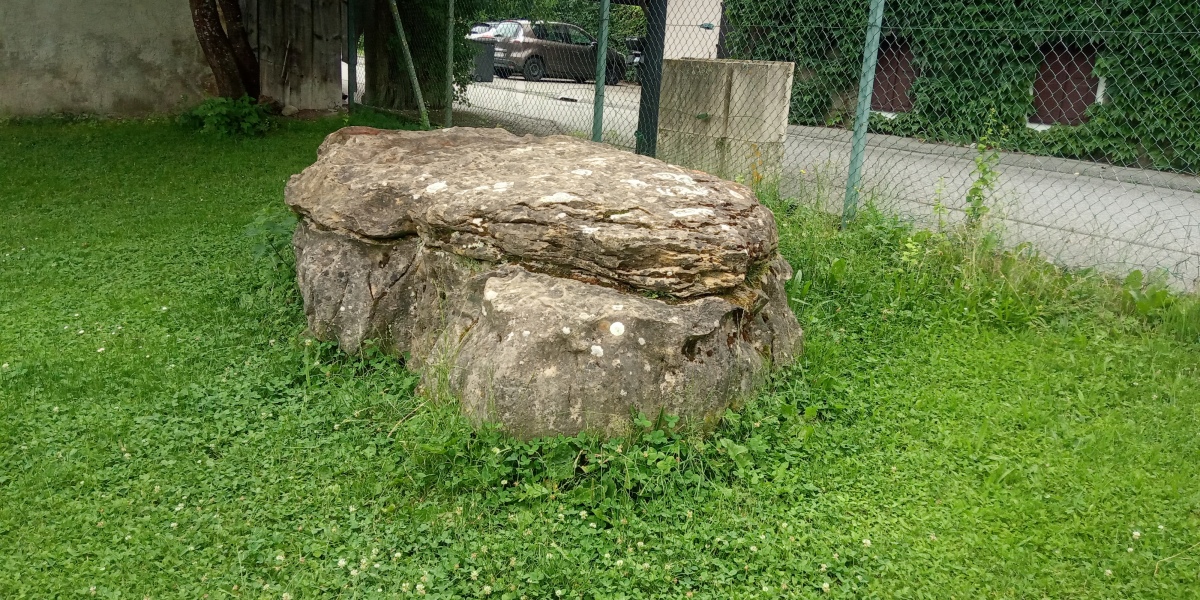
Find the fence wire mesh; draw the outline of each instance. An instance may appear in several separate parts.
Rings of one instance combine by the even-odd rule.
[[[1200,0],[1159,1],[1011,0],[984,3],[931,0],[882,2],[882,18],[871,36],[871,0],[615,0],[610,13],[601,141],[747,183],[759,190],[840,214],[854,159],[861,161],[861,178],[852,191],[858,202],[927,227],[987,227],[1013,246],[1025,242],[1047,259],[1069,267],[1096,267],[1117,274],[1136,269],[1162,272],[1175,286],[1195,288],[1200,273]],[[478,10],[459,59],[472,63],[455,104],[461,122],[497,124],[522,133],[592,136],[601,13],[599,0],[542,0],[530,3],[490,2]],[[852,134],[858,115],[865,115],[865,144],[856,152]]]

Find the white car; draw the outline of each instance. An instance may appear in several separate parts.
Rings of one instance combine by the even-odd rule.
[[[469,33],[465,38],[472,40],[491,40],[495,38],[495,29],[499,22],[479,22],[472,25]]]

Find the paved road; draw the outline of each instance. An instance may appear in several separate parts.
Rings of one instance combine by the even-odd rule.
[[[541,134],[571,134],[591,136],[594,100],[594,83],[580,84],[562,81],[528,82],[518,76],[507,79],[495,79],[492,83],[470,85],[467,90],[468,103],[460,106],[461,111],[500,121],[526,132]],[[606,86],[604,142],[633,149],[641,87],[626,83],[614,86]]]
[[[1066,266],[1097,266],[1118,274],[1134,269],[1166,269],[1177,286],[1191,288],[1200,286],[1200,178],[1100,165],[1088,162],[1005,153],[997,166],[1000,176],[990,202],[997,223],[1010,243],[1030,242],[1048,259]],[[925,225],[936,225],[934,206],[938,199],[949,209],[948,220],[962,219],[965,196],[975,178],[975,150],[890,136],[872,135],[869,140],[864,172],[864,189],[880,207]],[[468,103],[460,109],[530,133],[590,134],[594,86],[567,82],[528,82],[517,77],[468,86]],[[849,159],[850,132],[844,130],[790,126],[785,144],[783,192],[789,196],[810,200],[833,212],[840,210]],[[606,87],[604,141],[623,147],[633,148],[640,88],[629,84]]]

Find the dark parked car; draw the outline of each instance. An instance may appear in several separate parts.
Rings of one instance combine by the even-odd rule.
[[[495,70],[500,77],[507,77],[514,73],[521,73],[528,81],[539,81],[544,78],[559,78],[572,79],[578,82],[594,80],[598,47],[596,39],[577,26],[565,23],[516,20],[508,20],[498,24],[492,32],[495,38]],[[607,52],[606,84],[615,85],[625,77],[626,61],[622,55],[610,48]]]

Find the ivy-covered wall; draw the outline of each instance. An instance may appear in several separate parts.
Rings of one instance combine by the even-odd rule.
[[[891,120],[873,116],[872,131],[969,144],[991,129],[1006,148],[1033,153],[1085,159],[1189,173],[1200,173],[1200,0],[891,0],[886,5],[883,34],[908,41],[917,74],[909,93],[914,109]],[[726,42],[731,58],[796,61],[796,72],[790,117],[795,124],[845,126],[853,113],[868,9],[867,0],[726,0]],[[1048,44],[1098,48],[1093,74],[1105,80],[1104,102],[1088,108],[1086,123],[1076,126],[1056,125],[1042,132],[1026,128],[1026,118],[1034,113],[1031,89],[1042,61],[1041,47]]]

